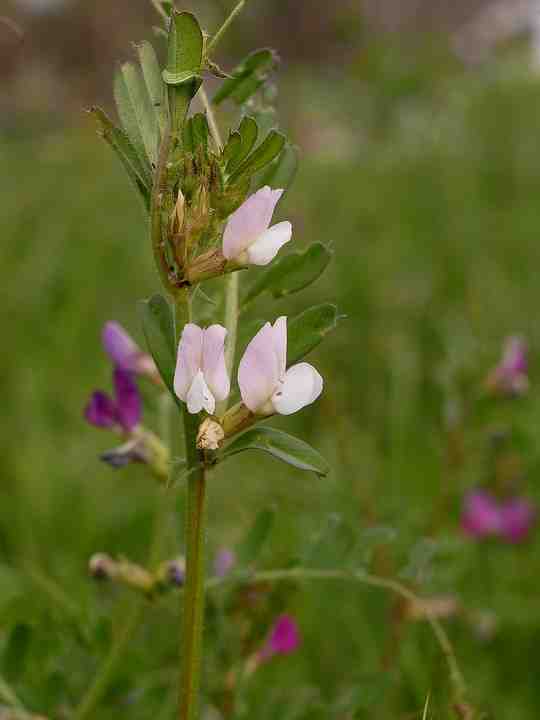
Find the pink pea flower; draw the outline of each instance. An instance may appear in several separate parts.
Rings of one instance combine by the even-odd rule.
[[[292,232],[291,222],[285,221],[269,227],[277,203],[284,191],[280,189],[272,191],[270,187],[266,186],[249,197],[229,218],[223,236],[223,254],[226,259],[232,260],[241,265],[253,264],[258,265],[266,265],[270,263],[282,246],[291,240]]]
[[[217,577],[223,577],[229,573],[236,563],[236,556],[233,550],[227,548],[223,548],[218,553],[215,559],[214,566],[214,572]]]
[[[84,415],[87,421],[96,427],[114,429],[129,433],[139,424],[141,416],[141,398],[132,373],[116,367],[113,374],[114,392],[114,398],[102,391],[97,391],[92,394],[84,410]]]
[[[174,389],[177,396],[187,404],[188,411],[193,414],[199,413],[203,409],[210,414],[214,413],[216,401],[226,400],[230,390],[230,382],[225,363],[224,345],[227,332],[225,328],[217,324],[204,329],[192,323],[187,323],[184,327],[178,348],[177,362],[174,379]]]
[[[501,501],[487,491],[479,490],[469,493],[466,497],[461,522],[463,531],[470,536],[479,539],[490,537],[498,537],[510,543],[516,543],[526,539],[535,520],[535,510],[531,503],[523,498],[513,498]]]
[[[257,655],[257,659],[259,663],[267,661],[276,655],[286,655],[294,653],[299,647],[301,640],[300,632],[297,624],[295,620],[292,616],[286,614],[282,614],[276,620],[264,645]]]
[[[492,370],[488,376],[486,383],[489,389],[500,394],[513,396],[525,394],[529,387],[527,353],[527,344],[523,338],[517,336],[513,336],[506,339],[501,360],[497,366]]]
[[[151,356],[141,350],[135,342],[119,323],[113,321],[109,321],[104,325],[102,333],[102,341],[105,350],[116,367],[118,367],[125,371],[147,376],[154,381],[160,381],[160,377],[155,364]]]
[[[278,414],[289,415],[314,402],[323,390],[323,379],[313,366],[303,362],[286,369],[287,346],[287,318],[283,316],[275,321],[274,326],[267,322],[249,343],[239,364],[238,379],[243,402],[253,413],[264,415]]]

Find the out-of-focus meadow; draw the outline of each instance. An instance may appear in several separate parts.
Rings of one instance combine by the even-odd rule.
[[[363,567],[398,579],[425,596],[444,598],[452,609],[444,621],[468,687],[470,702],[496,719],[536,720],[540,711],[540,686],[534,658],[540,637],[539,567],[540,533],[535,527],[523,543],[470,539],[459,528],[465,491],[498,478],[540,504],[540,396],[537,371],[540,342],[540,71],[533,68],[524,39],[509,44],[471,67],[453,55],[444,25],[428,34],[376,33],[353,2],[326,9],[319,22],[284,3],[253,2],[223,45],[222,62],[228,67],[256,45],[275,45],[284,58],[278,77],[281,121],[301,150],[301,168],[281,214],[292,220],[297,247],[318,239],[336,251],[330,270],[302,297],[257,303],[254,318],[296,313],[315,302],[335,302],[346,317],[310,358],[326,378],[322,400],[279,426],[295,430],[326,456],[333,468],[327,479],[298,473],[265,456],[241,457],[215,474],[210,490],[208,554],[242,541],[260,509],[275,507],[275,524],[256,563],[259,568],[285,567],[299,559],[316,567]],[[108,318],[122,322],[143,345],[135,302],[158,289],[142,208],[117,162],[81,109],[91,102],[84,71],[99,62],[74,51],[66,76],[65,105],[44,18],[20,17],[33,25],[22,51],[11,38],[10,98],[3,98],[0,122],[2,277],[0,580],[0,672],[27,708],[51,718],[70,718],[136,598],[127,588],[97,584],[87,576],[88,558],[99,550],[145,563],[157,495],[142,466],[114,471],[97,460],[112,438],[85,425],[81,411],[92,388],[110,386],[110,370],[100,344],[101,327]],[[303,639],[298,651],[262,667],[246,681],[235,717],[294,720],[319,718],[420,718],[429,693],[431,718],[453,718],[447,665],[427,623],[411,619],[411,609],[384,591],[339,581],[291,583],[260,589],[252,633],[262,639],[274,616],[285,611],[297,619]],[[96,717],[173,718],[180,602],[174,593],[146,609]],[[226,665],[242,654],[242,600],[217,590],[210,604],[206,687],[212,699],[221,696]],[[530,391],[512,399],[487,398],[485,377],[498,362],[505,337],[523,334],[530,346]],[[107,21],[131,26],[131,41],[150,35],[151,14],[141,1],[131,15],[127,7]],[[114,66],[131,52],[126,40],[100,63],[99,101],[107,105]],[[163,558],[181,553],[181,528],[173,512],[165,524]],[[43,46],[42,76],[20,68],[34,42]],[[225,13],[217,1],[201,8],[214,28]],[[155,427],[155,403],[148,393],[147,421]],[[67,43],[71,8],[67,8],[63,22]],[[170,502],[181,509],[182,492],[173,493]]]

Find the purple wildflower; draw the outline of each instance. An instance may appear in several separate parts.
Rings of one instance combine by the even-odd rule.
[[[490,537],[498,537],[512,543],[516,543],[526,539],[535,519],[535,511],[531,503],[525,499],[518,497],[500,501],[488,491],[478,490],[467,495],[461,521],[463,531],[469,536],[479,539]]]
[[[301,640],[299,628],[294,618],[284,613],[277,618],[263,647],[257,655],[259,663],[266,661],[276,655],[287,655],[296,651],[300,644]]]
[[[218,553],[214,562],[214,572],[217,577],[223,577],[228,574],[236,562],[236,556],[233,550],[227,548],[223,548]]]
[[[119,429],[127,433],[132,432],[139,422],[141,417],[141,398],[132,373],[126,371],[116,366],[113,375],[114,391],[114,399],[106,393],[99,391],[94,392],[85,408],[84,413],[86,420],[94,426],[102,428]]]
[[[523,338],[516,336],[512,336],[506,339],[501,360],[497,366],[490,373],[486,381],[488,389],[494,392],[511,396],[522,395],[527,392],[529,385],[528,375],[527,348],[527,344]]]
[[[141,350],[135,342],[119,323],[113,321],[109,321],[104,325],[102,333],[102,340],[104,348],[115,366],[125,371],[147,376],[154,381],[160,382],[160,377],[154,362],[151,356]]]

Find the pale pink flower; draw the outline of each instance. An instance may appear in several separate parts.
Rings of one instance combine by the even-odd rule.
[[[275,321],[274,326],[267,322],[250,342],[240,362],[238,373],[238,380],[243,402],[253,413],[264,415],[278,414],[289,415],[314,402],[323,390],[323,379],[313,366],[303,362],[286,369],[287,347],[287,318],[283,316]]]
[[[272,216],[277,203],[283,193],[282,189],[274,190],[266,186],[252,195],[229,217],[223,236],[223,254],[226,259],[233,260],[242,265],[252,264],[257,265],[266,265],[270,263],[282,246],[291,240],[292,230],[291,223],[287,221],[278,223],[270,227]]]
[[[216,324],[204,329],[192,323],[188,323],[184,327],[178,348],[177,362],[174,378],[174,389],[177,396],[187,404],[188,411],[193,414],[199,413],[203,409],[210,414],[214,413],[216,401],[223,401],[228,396],[230,389],[230,382],[225,363],[224,350],[224,344],[227,332],[225,328]]]

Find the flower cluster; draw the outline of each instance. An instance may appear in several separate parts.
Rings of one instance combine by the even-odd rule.
[[[249,343],[239,364],[238,381],[243,405],[255,416],[269,416],[275,414],[289,415],[314,402],[322,392],[323,380],[315,368],[307,363],[301,362],[287,369],[287,317],[281,316],[272,324],[267,322]],[[219,324],[203,328],[189,322],[184,327],[179,344],[174,382],[175,393],[186,404],[189,412],[195,414],[204,410],[211,415],[215,412],[216,403],[226,399],[230,391],[230,381],[225,360],[226,329]],[[291,224],[285,221],[269,228],[274,209],[283,191],[264,187],[249,198],[229,219],[223,235],[223,253],[226,258],[241,264],[268,264],[283,245],[290,240],[292,231]]]
[[[529,501],[521,497],[512,497],[501,501],[493,494],[486,490],[476,490],[466,495],[462,517],[462,528],[467,535],[479,539],[491,537],[498,537],[510,543],[517,543],[527,538],[535,518],[535,509]]]
[[[113,396],[101,390],[94,391],[84,409],[84,418],[92,425],[99,428],[111,430],[122,437],[124,443],[100,455],[101,459],[116,468],[132,463],[147,463],[159,478],[167,477],[168,452],[155,435],[141,426],[142,412],[142,400],[136,379],[137,375],[146,377],[156,384],[162,384],[158,371],[152,358],[141,350],[125,330],[117,322],[107,322],[103,328],[102,337],[103,346],[113,364]]]

